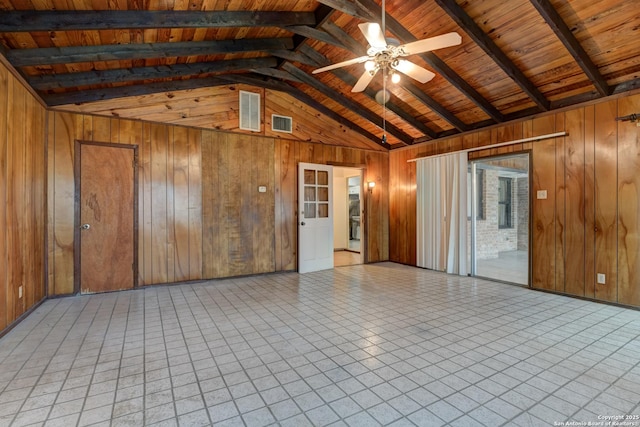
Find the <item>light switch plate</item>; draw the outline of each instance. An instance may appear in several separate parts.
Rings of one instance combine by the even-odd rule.
[[[537,193],[537,199],[547,199],[547,190],[538,190]]]
[[[267,191],[267,187],[265,186],[259,186],[258,189],[259,192],[262,193],[266,193]]]

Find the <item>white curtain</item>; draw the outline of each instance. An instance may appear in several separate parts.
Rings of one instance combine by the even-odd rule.
[[[417,161],[417,266],[462,275],[467,275],[466,255],[467,247],[467,152],[453,154],[422,159]]]

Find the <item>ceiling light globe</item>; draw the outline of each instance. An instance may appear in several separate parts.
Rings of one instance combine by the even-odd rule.
[[[391,77],[391,79],[392,83],[396,84],[400,82],[401,79],[399,74],[397,73],[393,73]]]
[[[382,105],[387,103],[389,101],[391,94],[388,90],[381,90],[376,93],[375,98],[378,103]]]
[[[370,60],[369,60],[364,63],[364,67],[366,71],[372,71],[375,69],[376,65],[374,61]]]

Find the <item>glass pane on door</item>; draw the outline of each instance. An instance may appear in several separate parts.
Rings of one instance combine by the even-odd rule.
[[[304,200],[307,201],[316,201],[316,187],[312,186],[305,186],[304,191]]]
[[[317,174],[318,180],[318,185],[327,185],[329,184],[328,179],[328,172],[326,171],[316,171],[319,173]]]
[[[521,154],[477,160],[473,162],[474,168],[470,168],[468,181],[472,198],[469,203],[473,211],[467,214],[472,224],[471,270],[473,275],[524,285],[529,284],[529,163],[528,154]]]
[[[316,184],[315,171],[316,170],[311,170],[305,169],[304,172],[304,184],[312,184],[312,185]]]
[[[329,189],[326,187],[318,187],[318,201],[323,202],[328,202],[329,198]]]
[[[316,204],[314,203],[305,203],[304,206],[304,218],[316,218]]]
[[[321,218],[328,218],[329,216],[329,204],[327,203],[319,203],[318,206],[318,217]]]

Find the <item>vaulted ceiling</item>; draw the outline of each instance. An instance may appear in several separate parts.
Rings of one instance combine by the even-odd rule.
[[[387,84],[392,96],[384,108],[374,99],[383,86],[383,79],[379,74],[363,93],[350,92],[363,71],[362,63],[323,73],[311,74],[316,68],[366,54],[367,42],[358,28],[358,23],[381,21],[381,3],[374,0],[332,0],[310,1],[284,0],[159,0],[0,0],[0,51],[49,106],[92,105],[107,100],[237,84],[245,84],[283,92],[387,148],[399,147],[468,131],[640,88],[640,10],[636,0],[387,0],[386,5],[386,35],[405,43],[454,31],[462,36],[462,44],[411,56],[413,62],[435,73],[435,79],[423,84],[404,76],[398,85]],[[385,126],[389,144],[379,141]]]

